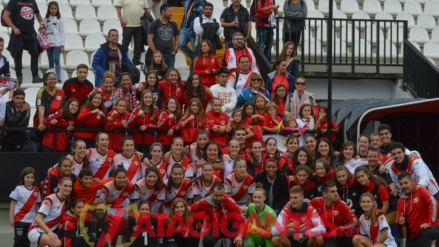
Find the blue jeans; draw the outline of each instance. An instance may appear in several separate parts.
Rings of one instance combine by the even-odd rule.
[[[195,46],[195,37],[190,34],[192,33],[190,28],[182,28],[180,31],[180,36],[179,34],[180,42],[180,47],[183,52],[194,62],[195,56],[196,58],[196,54],[194,51],[196,47]],[[190,41],[194,49],[192,51],[187,45]]]
[[[175,62],[175,54],[174,56],[171,52],[171,54],[163,54],[164,59],[166,64],[167,64],[168,68],[174,68]]]
[[[49,68],[51,69],[55,68],[55,72],[57,77],[57,79],[61,79],[61,75],[60,56],[60,47],[50,47],[52,48],[48,48],[46,51],[48,57],[49,63]]]
[[[274,32],[272,27],[262,27],[258,26],[257,28],[258,46],[260,49],[264,54],[268,60],[269,61],[271,61],[271,49],[273,45],[273,38]]]

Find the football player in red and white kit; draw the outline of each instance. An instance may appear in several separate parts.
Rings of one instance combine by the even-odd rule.
[[[252,199],[251,195],[254,193],[255,185],[253,177],[247,173],[246,168],[246,162],[243,158],[238,158],[234,163],[234,173],[230,174],[225,180],[225,187],[226,193],[230,195],[237,203],[243,213],[247,209],[247,205],[251,203]]]
[[[149,160],[146,158],[143,159],[143,164],[148,163],[148,165],[156,167],[162,180],[166,179],[167,178],[167,174],[168,162],[163,159],[163,152],[164,146],[163,148],[162,144],[156,142],[151,145],[150,150],[151,159]]]
[[[143,178],[143,172],[147,166],[143,166],[139,156],[135,154],[134,149],[134,140],[130,136],[126,136],[121,142],[122,149],[122,153],[116,155],[113,160],[115,167],[122,166],[127,172],[127,177],[130,182],[134,184],[139,180]]]
[[[432,246],[432,241],[437,240],[439,236],[438,204],[434,197],[424,188],[418,186],[418,185],[412,178],[408,172],[404,172],[398,175],[398,179],[402,192],[398,201],[397,216],[396,220],[398,227],[402,228],[408,225],[410,230],[411,246],[414,247],[428,247]]]
[[[58,228],[58,224],[61,222],[64,212],[64,206],[65,200],[69,197],[72,190],[73,183],[71,178],[67,177],[62,177],[59,182],[58,188],[60,188],[58,192],[50,195],[43,200],[42,205],[39,210],[34,220],[29,228],[28,237],[31,243],[37,244],[39,246],[49,245],[53,247],[61,247],[61,242],[58,237],[53,231]]]
[[[193,193],[192,182],[188,179],[184,177],[184,171],[183,167],[176,163],[172,168],[170,178],[164,181],[166,189],[159,194],[158,197],[159,200],[163,200],[162,205],[163,210],[162,211],[168,213],[170,209],[171,204],[176,198],[180,198],[185,199],[188,206],[192,204],[193,200]]]
[[[39,188],[36,184],[37,178],[35,170],[31,167],[26,167],[21,171],[19,184],[10,194],[11,201],[9,215],[9,221],[11,226],[14,227],[14,247],[20,247],[31,246],[27,236],[28,230],[31,223],[35,217],[37,211],[38,211],[41,200]]]
[[[134,201],[138,207],[139,205],[139,201],[147,201],[150,205],[150,212],[154,213],[158,213],[160,209],[161,203],[158,196],[160,193],[164,193],[165,187],[162,179],[156,166],[150,166],[145,169],[145,177],[142,179],[136,182],[134,191],[129,198]]]
[[[211,193],[211,188],[213,184],[217,182],[221,182],[220,178],[214,175],[214,169],[213,164],[209,162],[205,162],[202,167],[202,175],[193,180],[194,197],[195,195],[194,201],[199,201],[203,199],[209,194]]]
[[[119,208],[127,206],[129,203],[129,199],[128,201],[129,195],[134,191],[134,186],[131,182],[127,180],[127,172],[123,167],[119,167],[114,170],[113,174],[114,180],[106,183],[105,184],[102,189],[102,193],[101,198],[111,205],[112,208]]]
[[[182,138],[180,137],[176,137],[172,140],[171,151],[164,156],[164,159],[168,162],[167,171],[167,179],[170,176],[172,167],[176,164],[178,164],[184,169],[184,173],[186,178],[192,178],[194,174],[194,172],[191,161],[191,158],[184,153],[184,142]]]
[[[320,216],[326,229],[326,233],[324,236],[324,247],[351,246],[353,234],[357,231],[355,229],[358,225],[358,220],[353,212],[339,197],[335,183],[330,181],[322,184],[321,189],[323,197],[315,198],[308,203],[315,208]]]
[[[310,205],[309,202],[304,202],[304,191],[300,185],[292,186],[289,191],[290,200],[277,217],[277,223],[272,228],[272,242],[275,247],[306,247],[323,246],[323,239],[321,235],[325,234],[326,230],[315,208]]]
[[[103,132],[99,132],[96,136],[95,143],[96,141],[96,148],[91,148],[86,150],[86,156],[88,159],[90,164],[90,168],[93,173],[93,178],[98,178],[99,180],[108,179],[110,171],[114,169],[113,159],[116,154],[114,150],[108,149],[109,145],[109,137],[107,133]]]

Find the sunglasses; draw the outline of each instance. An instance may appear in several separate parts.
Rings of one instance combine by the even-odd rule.
[[[262,79],[258,78],[253,78],[252,81],[262,81]]]
[[[296,85],[305,85],[307,83],[303,82],[296,82]]]

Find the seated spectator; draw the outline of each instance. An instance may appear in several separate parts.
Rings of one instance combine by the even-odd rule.
[[[300,0],[293,0],[289,1],[285,1],[283,7],[284,13],[284,17],[292,19],[285,19],[283,28],[284,32],[283,38],[285,44],[289,41],[293,41],[297,45],[300,41],[301,32],[305,25],[304,19],[307,17],[307,5],[306,1]]]
[[[234,35],[237,33],[241,33],[242,38],[243,36],[242,42],[247,42],[250,37],[251,33],[251,28],[252,28],[250,15],[248,9],[241,4],[241,0],[234,0],[230,6],[224,9],[220,17],[221,24],[224,29],[224,33],[225,41],[226,48],[229,48],[234,39]]]
[[[114,97],[113,98],[113,105],[115,105],[118,99],[122,98],[126,100],[127,104],[127,106],[126,110],[131,113],[135,108],[137,104],[136,88],[132,84],[132,79],[130,74],[125,72],[121,74],[120,73],[119,79],[121,86],[117,90]]]
[[[209,40],[213,44],[212,49],[212,54],[216,54],[217,46],[218,44],[216,42],[220,41],[219,37],[223,32],[223,28],[219,20],[215,19],[212,14],[214,8],[213,4],[209,2],[205,2],[203,9],[203,15],[195,18],[193,27],[196,37],[195,43],[197,44],[201,43],[201,41],[205,40]],[[222,44],[221,45],[222,48]]]
[[[287,63],[285,59],[278,59],[275,64],[273,64],[272,72],[267,75],[266,83],[266,87],[268,91],[269,91],[271,95],[274,95],[274,91],[277,86],[277,85],[282,84],[287,88],[287,92],[291,94],[295,91],[295,87],[294,83],[296,79],[294,76],[287,72]]]
[[[161,98],[162,100],[162,90],[159,86],[160,76],[153,70],[148,70],[145,75],[145,80],[147,81],[139,83],[137,90],[137,97],[139,98],[144,90],[150,90],[153,94],[153,100],[154,104],[157,108],[161,109],[162,103]]]
[[[87,100],[87,96],[93,91],[93,85],[90,81],[86,79],[88,74],[88,66],[84,64],[78,64],[76,72],[77,77],[70,78],[64,82],[63,86],[63,90],[67,100],[72,98],[76,98],[79,102],[79,107],[81,107],[83,103]]]
[[[289,42],[286,42],[278,58],[285,59],[287,62],[287,71],[295,77],[299,77],[300,58],[297,54],[297,50],[296,45],[291,41],[287,41]]]
[[[270,98],[270,93],[264,87],[264,81],[261,75],[257,73],[251,73],[250,81],[248,87],[244,88],[241,92],[238,97],[237,108],[239,108],[245,104],[247,102],[253,102],[255,99],[255,95],[260,95],[265,98],[268,102]]]
[[[251,69],[250,70],[255,73],[259,73],[259,70],[257,66],[256,59],[254,55],[252,50],[246,47],[244,43],[244,37],[242,33],[238,32],[233,34],[232,46],[228,48],[224,56],[223,61],[223,65],[229,69],[229,74],[233,73],[240,70],[239,64],[237,64],[241,56],[246,55],[250,58]],[[239,1],[241,0],[234,0]]]
[[[210,89],[205,86],[200,75],[196,73],[191,73],[188,78],[184,85],[183,96],[184,104],[189,105],[190,100],[193,98],[198,98],[203,105],[203,110],[206,111],[207,106],[211,101],[213,99],[213,95],[210,91]]]
[[[220,66],[219,60],[218,60],[217,56],[213,54],[214,48],[210,40],[202,40],[200,48],[198,55],[195,59],[193,69],[193,71],[197,73],[201,76],[203,85],[209,88],[215,84],[216,84],[216,75]]]
[[[21,89],[16,89],[13,93],[11,101],[6,102],[5,116],[4,120],[1,120],[2,109],[1,108],[2,103],[0,103],[0,127],[27,127],[29,123],[30,113],[30,105],[25,102],[25,92]],[[0,152],[21,152],[25,139],[26,135],[26,131],[2,131],[0,134]],[[0,101],[1,99],[2,92],[0,93]]]
[[[218,72],[218,84],[215,85],[210,88],[213,95],[218,98],[222,99],[223,103],[222,108],[224,112],[231,116],[232,111],[235,109],[237,101],[236,91],[231,87],[227,85],[228,75],[229,75],[229,71],[226,67],[221,67]]]
[[[290,92],[288,96],[287,96],[285,108],[285,116],[291,115],[295,118],[299,118],[299,110],[303,104],[307,104],[305,103],[311,104],[312,107],[316,105],[314,94],[306,91],[305,89],[306,87],[306,82],[305,78],[301,77],[298,77],[295,81],[296,90],[292,93]]]
[[[243,89],[248,87],[251,82],[250,79],[251,78],[253,73],[250,69],[250,58],[246,55],[241,55],[238,60],[239,64],[239,70],[229,74],[229,76],[228,85],[236,90],[238,96],[240,94]]]
[[[105,72],[109,71],[114,73],[116,77],[115,87],[119,87],[120,83],[117,79],[122,72],[122,62],[131,62],[128,56],[128,48],[119,44],[118,45],[119,35],[118,30],[114,29],[110,29],[108,33],[108,41],[102,44],[95,54],[93,58],[92,65],[96,72],[95,83],[95,87],[101,86],[103,81],[102,79]]]
[[[102,93],[103,97],[104,105],[108,112],[112,110],[113,106],[114,98],[116,95],[117,88],[114,87],[115,79],[114,73],[110,72],[105,72],[103,76],[103,85],[99,87],[93,88],[95,89],[91,92],[95,92],[98,91]]]

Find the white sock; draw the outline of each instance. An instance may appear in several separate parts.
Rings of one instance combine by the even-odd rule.
[[[399,239],[399,247],[406,247],[406,239],[405,238],[403,239]]]
[[[431,247],[435,247],[437,246],[432,244]]]

